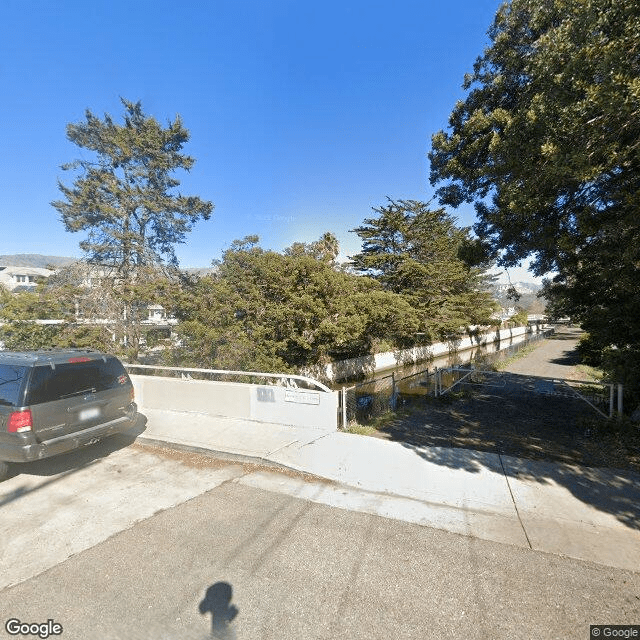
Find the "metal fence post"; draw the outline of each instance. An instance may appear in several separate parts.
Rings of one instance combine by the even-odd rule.
[[[610,387],[609,402],[609,418],[613,418],[614,408],[614,384],[612,383],[608,386]]]
[[[618,397],[617,401],[618,409],[618,416],[619,420],[622,416],[623,412],[623,386],[622,384],[618,384]]]
[[[438,376],[439,368],[437,367],[435,368],[434,379],[434,397],[438,398]]]
[[[346,430],[347,424],[347,389],[344,385],[342,388],[342,428]]]
[[[391,376],[392,380],[392,385],[391,406],[392,410],[395,411],[396,409],[397,402],[396,389],[395,372],[392,372]]]

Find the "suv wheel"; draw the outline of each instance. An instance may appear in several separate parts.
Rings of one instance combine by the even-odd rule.
[[[0,461],[0,481],[1,481],[7,478],[9,474],[9,466],[8,462]]]

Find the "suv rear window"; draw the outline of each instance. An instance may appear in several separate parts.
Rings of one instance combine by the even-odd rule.
[[[106,361],[99,359],[82,362],[56,364],[54,369],[49,365],[35,367],[29,386],[29,391],[26,404],[31,405],[58,400],[83,394],[107,390],[130,384],[129,378],[123,366],[116,357],[107,357]]]
[[[24,378],[28,370],[28,367],[0,364],[0,405],[13,406],[19,406],[22,404],[21,399],[21,389]]]

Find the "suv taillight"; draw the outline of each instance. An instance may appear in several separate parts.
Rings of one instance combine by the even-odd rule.
[[[30,410],[25,410],[21,411],[16,411],[10,414],[7,423],[7,431],[10,433],[18,433],[32,430],[32,416]]]

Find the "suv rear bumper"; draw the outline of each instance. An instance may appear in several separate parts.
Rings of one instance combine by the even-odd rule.
[[[50,457],[71,451],[87,445],[92,444],[103,438],[132,428],[136,423],[136,414],[132,417],[126,416],[77,432],[48,440],[41,443],[30,443],[18,442],[14,443],[0,442],[0,460],[8,462],[27,462]]]

